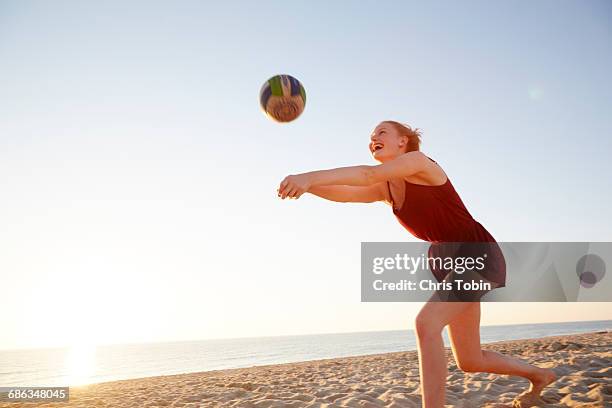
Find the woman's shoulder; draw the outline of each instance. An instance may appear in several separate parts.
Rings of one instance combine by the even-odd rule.
[[[416,153],[420,155],[425,161],[425,163],[421,171],[409,177],[403,178],[407,183],[411,184],[427,186],[440,186],[448,184],[449,180],[448,176],[439,164],[434,160],[423,152],[417,151]]]

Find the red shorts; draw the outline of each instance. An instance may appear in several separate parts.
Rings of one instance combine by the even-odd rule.
[[[443,297],[443,301],[480,301],[480,298],[493,289],[505,286],[506,274],[506,266],[504,256],[497,242],[453,242],[451,243],[432,243],[428,252],[428,261],[430,269],[438,282],[446,282],[444,289],[439,291],[439,296]]]

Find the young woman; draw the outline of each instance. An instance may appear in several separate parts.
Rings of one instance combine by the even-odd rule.
[[[369,150],[379,165],[364,165],[317,171],[288,176],[279,184],[278,197],[296,199],[307,192],[335,202],[371,202],[382,201],[390,205],[399,222],[411,233],[418,238],[432,243],[429,254],[463,254],[474,249],[469,243],[483,243],[479,250],[485,249],[490,256],[488,266],[481,276],[493,288],[505,286],[505,264],[502,253],[492,237],[483,226],[472,218],[442,168],[434,161],[420,151],[420,132],[394,121],[383,121],[375,128],[370,138]],[[422,308],[415,319],[415,330],[417,335],[423,405],[427,408],[444,407],[447,367],[441,330],[447,325],[454,357],[459,368],[467,372],[485,372],[521,376],[529,379],[531,386],[522,397],[537,400],[543,388],[557,378],[552,370],[540,368],[499,353],[481,349],[479,328],[480,324],[480,298],[487,290],[475,293],[455,292],[448,294],[436,293]],[[438,281],[453,281],[455,273],[431,269]],[[460,301],[451,303],[445,300]]]

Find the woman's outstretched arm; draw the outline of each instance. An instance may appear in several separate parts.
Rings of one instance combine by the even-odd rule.
[[[386,197],[384,191],[381,189],[386,188],[383,183],[378,183],[371,186],[359,186],[337,185],[315,186],[311,186],[307,192],[317,196],[331,201],[340,202],[351,202],[368,203],[380,201],[386,201]]]
[[[310,189],[317,186],[337,185],[360,186],[368,186],[396,178],[406,177],[426,170],[432,163],[424,154],[418,151],[412,151],[404,154],[390,161],[377,165],[365,165],[344,167],[327,170],[322,170],[287,176],[281,183],[278,190],[278,195],[282,198],[297,198]]]

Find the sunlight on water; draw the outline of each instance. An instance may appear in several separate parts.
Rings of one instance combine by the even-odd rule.
[[[0,385],[5,386],[73,386],[140,377],[178,374],[320,359],[412,350],[417,350],[415,333],[410,330],[284,336],[138,344],[116,345],[101,345],[93,338],[91,327],[78,333],[70,333],[73,347],[68,349],[55,348],[49,349],[0,350]],[[612,330],[612,319],[603,321],[553,323],[498,326],[482,326],[481,331],[481,343],[581,333]],[[449,346],[448,332],[443,331],[444,346]]]
[[[66,370],[68,376],[67,380],[69,385],[81,385],[89,383],[95,371],[95,366],[96,346],[89,344],[83,343],[73,346],[69,351],[65,363]]]

